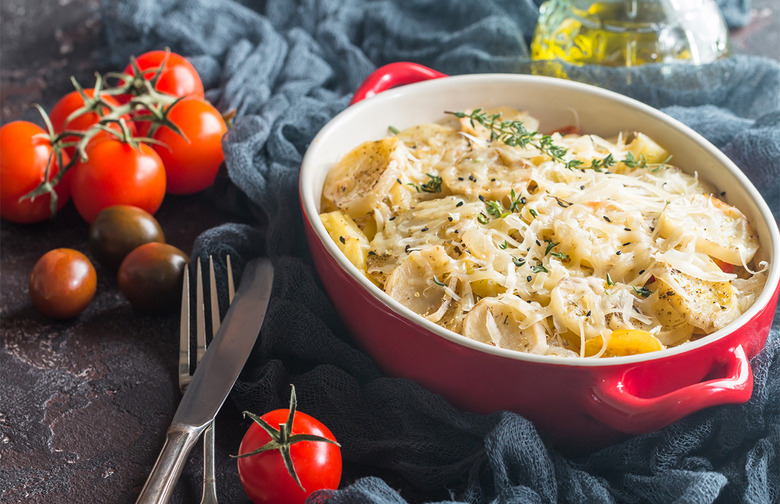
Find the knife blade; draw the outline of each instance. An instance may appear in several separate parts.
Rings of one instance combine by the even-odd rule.
[[[269,303],[274,274],[273,267],[267,258],[258,258],[247,263],[234,298],[218,330],[198,366],[174,416],[166,435],[166,440],[155,464],[136,502],[141,503],[163,503],[168,501],[174,486],[180,475],[188,454],[200,435],[213,420],[224,402],[243,368],[259,334]]]

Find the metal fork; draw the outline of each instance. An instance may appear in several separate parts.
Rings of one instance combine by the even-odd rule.
[[[203,290],[203,278],[200,257],[196,264],[196,306],[195,363],[193,367],[191,359],[190,301],[189,274],[185,274],[183,280],[180,331],[179,378],[179,386],[183,395],[190,382],[196,367],[205,353],[207,345],[206,340],[204,295]],[[217,504],[214,462],[214,434],[213,423],[204,431],[203,444],[204,452],[203,457],[204,473],[201,504]],[[210,311],[211,309],[212,336],[217,333],[220,323],[220,314],[213,260],[210,255],[209,261]],[[234,299],[234,288],[230,255],[226,259],[229,304]]]

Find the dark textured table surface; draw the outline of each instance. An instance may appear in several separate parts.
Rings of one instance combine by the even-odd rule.
[[[24,226],[0,222],[0,502],[54,503],[67,502],[133,502],[147,476],[179,400],[176,372],[178,322],[176,316],[144,316],[134,313],[117,288],[116,279],[98,266],[98,293],[88,309],[74,321],[52,322],[36,312],[29,301],[27,284],[30,271],[39,257],[52,248],[68,247],[87,252],[87,227],[70,204],[54,221]],[[0,89],[2,124],[19,118],[40,122],[30,104],[39,103],[48,109],[71,88],[69,76],[74,75],[81,82],[90,82],[96,67],[96,48],[100,40],[100,20],[97,11],[98,0],[47,1],[43,0],[4,0],[0,7]],[[215,209],[209,192],[187,197],[167,197],[157,216],[170,243],[189,253],[196,236],[202,231],[234,217]],[[217,466],[218,491],[221,502],[246,502],[230,454],[236,452],[246,424],[228,401],[217,420]],[[780,8],[774,0],[753,0],[752,22],[732,35],[733,52],[780,58]],[[194,451],[174,495],[174,502],[198,502],[200,498],[201,458],[198,445]]]

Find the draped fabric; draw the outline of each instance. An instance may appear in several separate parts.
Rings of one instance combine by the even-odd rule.
[[[527,49],[538,15],[538,3],[528,0],[287,0],[247,1],[187,0],[104,1],[103,19],[107,44],[105,62],[121,69],[130,55],[165,46],[190,58],[202,76],[210,100],[223,111],[236,110],[235,124],[224,141],[228,177],[213,188],[218,200],[236,213],[236,221],[207,231],[195,242],[193,256],[230,254],[238,271],[252,256],[267,255],[276,265],[276,280],[267,319],[255,349],[230,398],[242,409],[259,413],[287,405],[290,383],[295,383],[300,409],[322,420],[340,440],[345,462],[361,468],[363,476],[335,491],[318,493],[313,502],[403,504],[409,492],[428,500],[477,504],[526,502],[639,503],[780,502],[780,341],[777,322],[765,349],[752,361],[755,383],[752,399],[746,404],[715,407],[694,414],[658,432],[635,437],[592,454],[573,457],[562,454],[522,416],[509,412],[480,415],[460,410],[410,380],[385,376],[372,359],[354,345],[316,277],[303,232],[297,188],[299,166],[308,144],[320,128],[347,106],[352,92],[378,65],[401,60],[416,61],[448,74],[510,72],[559,75],[611,89],[654,106],[694,128],[727,154],[753,180],[778,218],[780,210],[780,64],[759,57],[737,56],[699,67],[652,65],[626,69],[532,63]],[[748,20],[746,2],[722,0],[718,2],[732,28]]]

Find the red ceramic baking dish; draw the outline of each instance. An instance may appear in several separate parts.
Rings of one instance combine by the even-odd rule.
[[[563,447],[577,450],[601,447],[631,435],[657,430],[693,412],[717,405],[746,402],[752,394],[753,379],[749,360],[764,347],[776,307],[780,285],[780,233],[768,206],[746,176],[726,156],[691,129],[655,109],[621,95],[592,86],[548,77],[506,74],[447,76],[415,64],[397,63],[381,69],[359,89],[352,105],[327,124],[315,137],[303,160],[299,188],[306,232],[317,271],[334,304],[357,342],[391,375],[410,378],[445,397],[459,408],[486,413],[504,409],[519,412]],[[327,173],[342,156],[364,141],[385,137],[389,125],[401,128],[442,119],[444,111],[505,105],[527,111],[540,120],[540,132],[550,131],[576,123],[582,132],[609,137],[621,131],[638,130],[647,134],[672,153],[675,164],[727,190],[726,202],[743,210],[757,230],[761,245],[759,259],[769,263],[768,282],[754,304],[732,324],[703,338],[657,352],[604,359],[581,359],[525,354],[473,341],[428,321],[386,295],[349,262],[329,236],[318,216],[323,183]],[[398,84],[407,84],[377,93]]]

